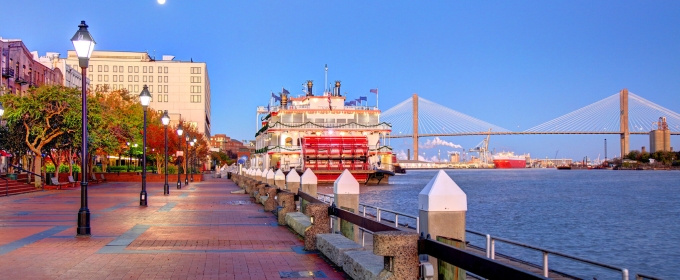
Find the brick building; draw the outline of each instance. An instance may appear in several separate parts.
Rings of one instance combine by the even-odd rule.
[[[216,148],[218,151],[226,153],[234,158],[245,156],[249,158],[251,153],[249,148],[240,141],[232,139],[224,134],[216,134],[210,138],[211,147]]]
[[[0,38],[0,65],[2,77],[0,80],[0,88],[7,88],[7,93],[20,94],[25,94],[30,87],[37,87],[44,84],[62,84],[63,74],[61,70],[57,68],[50,68],[35,60],[33,55],[22,41],[18,39],[8,39]]]

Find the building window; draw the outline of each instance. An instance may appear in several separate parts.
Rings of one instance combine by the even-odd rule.
[[[109,69],[108,65],[104,65],[104,72],[108,72]]]
[[[153,85],[149,85],[148,88],[150,93],[153,93]]]
[[[117,72],[118,67],[116,66],[112,66],[112,72]]]
[[[128,75],[128,82],[133,82],[133,76],[132,75]]]
[[[164,92],[167,93],[168,91],[168,87],[166,84],[164,87]],[[167,100],[167,97],[166,98]]]
[[[118,66],[120,74],[121,73],[125,72],[124,71],[124,67],[122,66]]]
[[[108,75],[104,75],[104,82],[108,82]]]
[[[102,65],[98,65],[98,70],[96,71],[101,72],[102,72]]]
[[[102,80],[102,75],[98,75],[98,81],[101,82]]]
[[[153,102],[153,94],[150,94],[150,102]]]
[[[113,85],[113,90],[117,90],[118,88],[116,84]],[[114,77],[115,77],[115,76],[114,75]]]
[[[166,67],[168,66],[164,67],[164,73],[168,73],[168,67]]]
[[[164,76],[164,83],[168,83],[168,76]]]
[[[148,71],[149,69],[149,73],[153,73],[153,66],[149,66],[148,69],[149,67]]]
[[[201,83],[201,77],[199,76],[192,76],[191,79],[191,83]]]
[[[153,82],[153,76],[149,76],[149,82]],[[151,67],[150,69],[152,69]]]
[[[134,92],[138,92],[139,90],[139,89],[138,85],[134,85]]]
[[[139,72],[139,67],[137,66],[134,67],[134,72],[137,73]]]
[[[191,91],[189,92],[194,93],[201,93],[201,87],[199,86],[191,86]]]
[[[201,95],[191,95],[190,98],[190,102],[193,103],[201,103]]]
[[[119,82],[123,82],[124,80],[123,76],[124,77],[123,75],[119,75]]]
[[[143,73],[147,73],[147,67],[145,66],[143,66]]]
[[[158,76],[158,82],[161,83],[163,82],[162,76]]]
[[[94,65],[93,64],[90,68],[89,66],[89,72],[93,72],[94,70]],[[80,69],[76,67],[78,66],[77,65],[73,65],[74,70],[75,69]]]
[[[117,75],[113,75],[113,82],[117,82],[117,78],[118,76]],[[115,84],[114,87],[115,89]],[[115,67],[114,68],[115,70]]]
[[[191,74],[201,74],[201,68],[199,67],[191,67]]]
[[[132,66],[128,66],[128,73],[132,73],[133,71],[133,67]]]
[[[164,96],[164,102],[168,102],[168,96],[166,93]]]
[[[158,73],[162,73],[162,67],[160,66],[158,66]]]
[[[139,77],[140,76],[136,75],[134,77],[134,82],[139,82]]]
[[[143,77],[143,82],[147,82],[147,77],[145,74]]]

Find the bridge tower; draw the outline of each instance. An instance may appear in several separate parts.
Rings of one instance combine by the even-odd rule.
[[[629,148],[629,141],[630,133],[629,129],[628,106],[628,90],[624,88],[624,89],[620,91],[620,128],[621,136],[620,134],[621,142],[621,160],[629,153],[630,146]]]
[[[418,130],[418,97],[417,93],[414,93],[412,99],[413,97],[413,134],[412,132],[413,140],[414,160],[418,160],[418,145],[419,141]]]

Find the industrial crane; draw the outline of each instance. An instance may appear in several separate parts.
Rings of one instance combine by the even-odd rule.
[[[489,132],[489,133],[485,139],[474,147],[474,148],[469,149],[469,152],[477,152],[479,156],[480,162],[484,163],[485,164],[489,164],[491,161],[491,157],[488,148],[490,136],[491,129],[490,127]]]

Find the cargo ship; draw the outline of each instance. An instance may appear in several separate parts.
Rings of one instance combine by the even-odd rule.
[[[262,169],[280,169],[285,173],[296,171],[300,173],[309,168],[316,174],[319,183],[333,183],[345,169],[349,170],[360,183],[388,183],[388,177],[392,175],[393,157],[392,150],[386,143],[391,132],[391,125],[385,122],[380,122],[380,110],[375,106],[363,105],[363,101],[367,101],[367,96],[348,101],[346,96],[340,94],[341,81],[336,81],[334,87],[324,91],[323,95],[313,95],[313,80],[306,83],[306,90],[299,96],[292,96],[284,87],[279,94],[271,94],[269,105],[257,107],[256,153],[250,158],[250,167]]]
[[[526,168],[527,156],[525,155],[516,155],[512,152],[501,152],[493,155],[493,162],[496,168],[502,169],[511,168]]]

